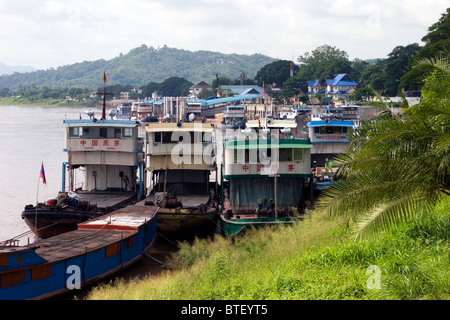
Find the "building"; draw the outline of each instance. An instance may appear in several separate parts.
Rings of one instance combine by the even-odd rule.
[[[319,80],[319,79],[307,81],[308,85],[308,95],[322,94],[335,100],[347,100],[350,95],[355,91],[358,84],[350,78],[347,74],[343,73],[344,74],[339,74],[333,79]]]
[[[203,81],[200,82],[190,87],[189,92],[191,96],[198,96],[199,93],[203,90],[211,90],[212,88],[212,86]]]
[[[250,95],[248,94],[264,96],[263,95],[263,88],[260,87],[255,85],[221,85],[222,93],[232,93],[236,95]]]

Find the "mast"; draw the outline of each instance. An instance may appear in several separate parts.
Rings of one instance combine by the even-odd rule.
[[[103,95],[102,113],[102,117],[101,120],[105,120],[106,118],[106,95],[113,95],[113,93],[106,93],[106,83],[107,81],[106,72],[104,72],[104,89],[102,93],[97,92],[96,94],[101,95]]]

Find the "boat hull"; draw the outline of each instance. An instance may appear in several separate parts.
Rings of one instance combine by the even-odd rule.
[[[76,207],[60,205],[55,205],[39,204],[37,209],[31,205],[26,206],[21,215],[28,227],[40,238],[44,239],[66,232],[76,230],[78,224],[108,213],[126,206],[136,201],[136,194],[131,192],[80,192],[80,196],[82,205]]]
[[[188,210],[178,209],[169,209],[161,208],[159,213],[158,222],[158,230],[165,236],[169,238],[182,238],[198,236],[204,236],[213,233],[216,227],[218,216],[215,208],[204,213],[194,212],[189,212]]]
[[[153,245],[156,239],[157,217],[157,207],[135,206],[130,206],[116,212],[93,221],[80,224],[77,230],[61,234],[47,239],[41,240],[32,245],[21,247],[0,248],[0,300],[45,299],[72,292],[76,295],[76,290],[108,277],[130,266],[142,258]],[[128,219],[123,222],[119,219]]]
[[[267,217],[245,218],[240,218],[226,219],[224,215],[221,215],[221,225],[222,233],[227,236],[234,236],[240,234],[253,227],[257,228],[269,226],[285,225],[289,225],[300,222],[304,219],[300,217],[289,217],[271,218]]]
[[[81,210],[67,211],[62,211],[40,210],[30,209],[22,212],[22,218],[30,229],[40,238],[44,239],[63,233],[75,230],[77,229],[77,224],[84,222],[96,216],[95,214],[85,212]],[[36,216],[38,217],[37,222],[36,221]]]

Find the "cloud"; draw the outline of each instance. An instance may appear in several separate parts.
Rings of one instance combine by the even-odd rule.
[[[419,42],[431,24],[435,23],[445,11],[448,4],[440,0],[423,1],[415,0],[392,1],[322,0],[309,1],[287,0],[280,1],[266,0],[165,0],[158,1],[138,0],[117,1],[97,0],[46,0],[42,1],[26,0],[1,0],[0,5],[0,21],[9,28],[0,28],[0,61],[12,65],[32,65],[39,68],[56,67],[86,60],[110,59],[143,44],[156,47],[164,45],[193,51],[202,50],[248,54],[259,53],[282,59],[293,59],[324,44],[332,45],[347,52],[350,58],[361,58],[386,57],[395,46]]]

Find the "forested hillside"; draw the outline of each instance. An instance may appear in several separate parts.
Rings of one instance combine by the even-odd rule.
[[[54,88],[63,87],[85,87],[93,89],[103,85],[102,80],[103,70],[107,73],[109,85],[116,84],[130,85],[139,87],[151,82],[161,82],[170,77],[180,77],[195,83],[203,80],[209,83],[214,79],[216,72],[219,76],[234,79],[238,78],[243,71],[248,78],[253,78],[263,66],[277,60],[260,54],[247,55],[229,54],[207,51],[198,51],[194,52],[165,46],[159,49],[143,45],[125,54],[121,54],[116,58],[109,60],[86,61],[70,65],[27,73],[16,73],[12,75],[0,77],[0,88],[7,88],[14,90],[21,86],[46,86]]]

